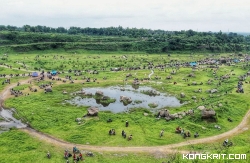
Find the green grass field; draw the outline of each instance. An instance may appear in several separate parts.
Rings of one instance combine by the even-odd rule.
[[[63,78],[67,75],[71,75],[73,79],[77,79],[74,84],[64,83],[60,81],[53,81],[53,92],[46,94],[37,87],[42,83],[48,83],[48,81],[37,82],[33,81],[32,86],[38,88],[38,92],[28,92],[28,83],[14,88],[16,90],[22,90],[31,95],[12,98],[5,101],[5,106],[9,108],[14,107],[18,113],[15,117],[23,119],[30,124],[33,128],[37,130],[72,143],[109,146],[150,146],[171,144],[184,141],[182,137],[174,132],[176,127],[179,126],[192,133],[199,132],[201,138],[219,134],[227,131],[238,125],[249,108],[250,103],[249,98],[250,84],[245,82],[243,86],[246,93],[240,94],[235,92],[239,76],[245,74],[249,71],[250,66],[245,62],[239,63],[234,66],[230,66],[222,65],[216,72],[216,76],[213,73],[215,69],[203,67],[198,70],[194,70],[184,67],[176,68],[170,66],[178,62],[189,62],[198,60],[208,57],[218,58],[222,56],[229,56],[229,54],[223,54],[214,56],[207,54],[171,54],[170,57],[165,54],[152,54],[152,55],[136,53],[133,54],[124,52],[104,54],[97,52],[76,51],[78,52],[39,53],[29,54],[9,54],[7,58],[0,62],[13,66],[12,70],[8,68],[1,68],[0,70],[7,74],[14,73],[23,73],[23,71],[13,69],[21,67],[33,71],[42,70],[49,71],[53,70],[64,71],[59,77]],[[150,81],[141,81],[140,86],[148,86],[153,88],[162,93],[166,93],[177,98],[183,102],[187,103],[178,108],[172,107],[163,108],[169,110],[171,114],[194,109],[194,115],[185,117],[167,122],[165,119],[156,119],[157,110],[151,112],[144,108],[134,108],[129,112],[113,113],[106,111],[99,112],[98,118],[86,118],[80,125],[74,120],[86,114],[88,106],[84,107],[77,107],[64,102],[73,98],[72,93],[83,88],[131,85],[135,77],[139,79],[147,77],[152,72],[147,68],[148,62],[152,62],[156,65],[161,64],[168,64],[168,67],[163,71],[155,69]],[[60,156],[63,150],[58,147],[53,147],[48,144],[43,145],[38,141],[19,131],[14,130],[0,134],[1,142],[5,148],[5,154],[2,153],[4,159],[9,159],[7,152],[12,149],[7,145],[14,139],[18,139],[24,143],[23,146],[15,145],[22,150],[26,151],[20,155],[20,158],[26,159],[31,162],[34,161],[27,156],[31,155],[38,158],[40,163],[46,160],[45,156],[47,148],[55,154],[55,162],[60,162],[64,160]],[[122,162],[126,159],[130,162],[153,162],[168,161],[183,162],[180,157],[171,156],[171,158],[157,159],[153,156],[146,156],[146,154],[129,154],[119,157],[115,156],[111,153],[99,154],[90,161],[95,162]],[[216,122],[211,122],[201,119],[201,115],[198,106],[204,106],[207,108],[213,108],[216,112]],[[145,67],[147,69],[112,72],[109,68],[122,67],[126,68],[135,66]],[[242,144],[247,140],[246,136],[238,136],[242,143],[236,143],[234,152],[247,152]],[[121,131],[124,129],[127,134],[133,134],[133,141],[125,141],[121,136]],[[220,85],[215,76],[219,77],[226,74],[235,74],[230,76],[230,79],[222,80]],[[86,83],[82,78],[84,77],[97,78],[97,82]],[[74,76],[74,72],[68,73],[69,69],[74,70],[84,70],[80,76]],[[117,136],[111,136],[107,134],[111,128],[115,128],[117,132]],[[217,88],[218,92],[211,95],[206,90]],[[89,74],[86,70],[98,70],[100,74]],[[126,82],[124,80],[127,73],[133,74]],[[165,131],[164,136],[160,139],[159,134],[163,128]],[[13,82],[24,79],[23,77],[14,77]],[[130,123],[129,127],[125,129],[125,122],[127,119]],[[194,150],[208,146],[203,144],[194,148]],[[218,124],[222,129],[218,130],[213,127]],[[233,122],[228,122],[227,117],[232,117]],[[111,124],[106,122],[110,117],[113,121]],[[186,77],[191,73],[195,74],[195,77]],[[180,97],[181,92],[185,93],[185,98]],[[210,84],[206,84],[209,79],[214,81]],[[1,85],[0,87],[1,91],[6,85]],[[203,92],[194,92],[201,88]],[[10,132],[15,138],[11,139]],[[177,72],[171,75],[172,70]],[[186,83],[183,78],[189,79]],[[192,85],[193,82],[197,82],[197,85]],[[170,75],[172,79],[165,78]],[[161,79],[155,79],[155,77],[161,77]],[[67,94],[61,93],[67,90]],[[250,81],[248,77],[245,81]],[[191,98],[196,95],[196,99]],[[148,112],[148,116],[143,115]],[[172,84],[177,81],[176,85]],[[203,85],[199,85],[202,81]],[[38,149],[38,153],[34,152]],[[103,79],[105,76],[107,80]]]

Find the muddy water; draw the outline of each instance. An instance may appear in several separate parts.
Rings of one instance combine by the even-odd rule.
[[[0,133],[6,131],[10,130],[8,129],[13,127],[20,128],[24,128],[27,126],[24,124],[19,120],[18,120],[12,116],[14,110],[9,110],[1,108],[0,111]]]
[[[161,93],[157,96],[151,96],[141,93],[141,91],[151,90],[155,90],[153,89],[145,86],[134,89],[132,86],[127,86],[125,87],[125,91],[121,91],[121,87],[117,86],[113,87],[101,88],[85,88],[83,89],[85,92],[95,94],[95,92],[99,90],[103,92],[105,96],[109,96],[109,97],[117,100],[113,103],[111,103],[108,105],[102,104],[97,100],[91,97],[91,98],[82,97],[78,96],[75,97],[71,100],[65,101],[68,102],[73,105],[82,106],[95,106],[99,108],[101,110],[106,110],[111,111],[115,113],[127,111],[131,108],[147,108],[152,110],[156,110],[165,107],[169,106],[170,107],[177,107],[181,106],[181,104],[179,100],[175,97],[169,96],[167,94]],[[120,101],[120,96],[122,96],[131,97],[131,98],[133,102],[129,104],[125,105],[121,102]],[[147,105],[151,103],[156,103],[158,106],[154,108],[151,108]],[[136,101],[141,101],[141,103],[136,103]]]

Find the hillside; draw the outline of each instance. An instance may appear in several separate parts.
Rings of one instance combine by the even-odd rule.
[[[19,28],[10,26],[0,26],[0,51],[5,52],[15,51],[16,52],[24,52],[38,50],[51,50],[56,49],[71,50],[73,49],[111,51],[140,51],[148,53],[167,53],[176,51],[187,52],[245,52],[250,50],[250,36],[245,36],[234,33],[222,33],[221,31],[217,33],[207,32],[196,32],[192,30],[184,31],[171,31],[129,28],[116,27],[104,28],[86,28],[72,27],[68,29],[61,27],[55,28],[51,28],[43,26],[38,26],[32,27],[27,25]]]

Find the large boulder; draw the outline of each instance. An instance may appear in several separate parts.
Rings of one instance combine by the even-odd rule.
[[[103,92],[99,90],[97,91],[96,91],[95,95],[99,96],[103,96]]]
[[[90,116],[97,116],[99,111],[100,110],[96,107],[90,107],[89,109],[88,107],[88,111],[87,115]]]
[[[201,112],[202,119],[203,118],[210,118],[216,115],[216,112],[212,109],[203,109]]]
[[[52,92],[52,88],[50,87],[48,87],[44,89],[45,91],[45,93],[50,92]]]
[[[162,110],[158,112],[157,117],[168,117],[169,116],[169,112],[166,108],[165,110]]]
[[[130,98],[126,96],[120,96],[120,101],[124,102],[128,101],[126,102],[132,102],[131,98]]]

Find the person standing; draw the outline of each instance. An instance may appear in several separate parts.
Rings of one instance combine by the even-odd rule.
[[[160,138],[163,136],[164,130],[162,129],[160,133]]]
[[[129,123],[126,119],[126,121],[125,126],[128,127]]]

